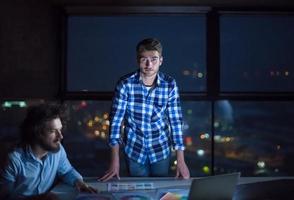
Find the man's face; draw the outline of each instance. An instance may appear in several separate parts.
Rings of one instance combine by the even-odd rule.
[[[62,124],[60,118],[57,118],[47,122],[45,128],[43,132],[40,136],[38,141],[41,148],[46,151],[56,152],[59,150],[61,141],[63,138],[63,136],[61,132],[62,128]]]
[[[146,77],[152,76],[156,75],[159,70],[159,68],[162,63],[163,59],[161,55],[156,51],[143,51],[138,59],[138,61],[139,65],[141,74]]]

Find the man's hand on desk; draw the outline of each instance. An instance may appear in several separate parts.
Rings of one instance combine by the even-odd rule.
[[[119,180],[120,178],[119,171],[120,167],[119,163],[119,159],[114,159],[111,163],[110,167],[106,172],[104,176],[97,180],[102,181],[107,181],[116,176]]]
[[[177,167],[176,178],[178,178],[182,177],[184,179],[189,179],[190,177],[190,175],[189,170],[186,164],[185,165],[185,161],[184,163],[177,163]]]
[[[97,193],[97,190],[94,188],[88,185],[84,182],[81,180],[79,180],[75,182],[75,186],[78,191],[81,192],[96,193]]]

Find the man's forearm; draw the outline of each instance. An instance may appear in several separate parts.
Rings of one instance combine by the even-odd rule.
[[[177,162],[184,162],[185,161],[184,158],[184,151],[182,150],[177,150],[176,152],[177,158]]]
[[[111,160],[112,162],[119,161],[119,144],[115,144],[117,145],[112,146],[111,151]]]
[[[182,150],[177,150],[177,173],[176,177],[184,177],[182,178],[186,179],[190,178],[190,173],[188,168],[185,162],[184,155],[184,151]]]

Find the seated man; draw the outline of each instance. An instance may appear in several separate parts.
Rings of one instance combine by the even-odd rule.
[[[1,175],[0,184],[0,199],[56,199],[54,194],[50,193],[50,191],[56,178],[60,178],[64,182],[76,187],[78,191],[83,191],[92,193],[97,191],[96,190],[88,186],[83,180],[82,176],[71,166],[61,142],[63,138],[62,132],[62,112],[59,106],[51,104],[42,104],[30,107],[28,110],[27,115],[21,126],[21,138],[19,146],[14,149],[8,156],[8,162]]]

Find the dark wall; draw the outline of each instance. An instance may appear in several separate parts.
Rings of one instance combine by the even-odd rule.
[[[13,1],[1,1],[0,12],[0,35],[1,41],[0,56],[0,98],[20,98],[24,97],[45,98],[51,98],[57,95],[59,85],[60,51],[59,53],[60,28],[59,11],[53,6],[47,3],[38,3],[43,1]]]
[[[206,0],[153,0],[137,1],[133,0],[117,1],[106,0],[102,1],[88,0],[41,0],[1,0],[0,7],[0,99],[4,99],[23,98],[27,97],[34,98],[56,98],[60,87],[61,49],[61,11],[63,7],[68,5],[107,6],[128,6],[157,5],[161,6],[170,5],[184,6],[197,5],[222,6],[280,6],[285,7],[294,5],[294,1],[283,1],[269,0],[271,1],[242,0],[228,1],[224,0],[220,1]]]

